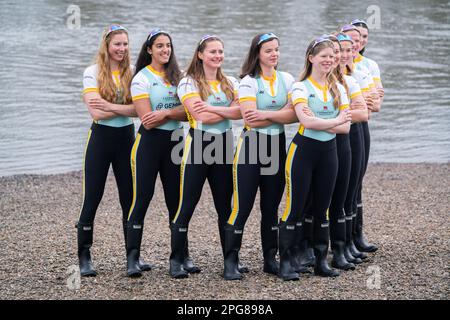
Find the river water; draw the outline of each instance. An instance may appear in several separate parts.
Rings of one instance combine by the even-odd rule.
[[[81,99],[83,69],[91,64],[98,47],[102,29],[111,23],[121,23],[129,29],[131,50],[134,63],[142,43],[151,29],[157,26],[172,32],[175,50],[182,69],[190,62],[196,42],[205,34],[212,33],[220,35],[225,43],[226,58],[224,68],[227,74],[237,76],[252,37],[259,32],[273,32],[279,35],[281,42],[281,58],[279,70],[291,72],[297,79],[302,67],[307,43],[315,36],[335,30],[337,26],[358,17],[381,23],[372,29],[366,55],[380,64],[385,92],[385,98],[381,113],[374,116],[370,123],[372,140],[370,160],[376,162],[450,162],[450,3],[446,1],[363,1],[359,0],[309,1],[284,1],[198,0],[192,1],[172,0],[168,6],[167,2],[133,1],[63,1],[39,0],[34,1],[2,1],[0,15],[2,26],[0,36],[0,54],[2,61],[0,80],[0,176],[34,173],[50,174],[81,170],[83,149],[91,119]],[[70,29],[73,14],[66,9],[75,4],[80,10],[80,29]],[[288,138],[292,138],[298,126],[290,124],[287,128]],[[242,126],[242,120],[233,123],[237,134]]]

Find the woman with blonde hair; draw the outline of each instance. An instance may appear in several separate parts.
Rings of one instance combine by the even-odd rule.
[[[338,162],[336,148],[336,133],[348,133],[350,128],[351,115],[348,109],[348,100],[346,90],[331,73],[334,59],[334,47],[332,41],[327,37],[319,37],[310,43],[306,52],[304,69],[300,77],[300,81],[294,84],[292,90],[292,101],[300,123],[300,128],[289,146],[285,168],[286,178],[286,208],[279,225],[280,278],[286,281],[299,279],[299,275],[294,269],[291,263],[292,259],[291,249],[295,246],[297,222],[302,220],[308,194],[313,193],[312,211],[314,215],[313,228],[313,246],[315,257],[314,271],[316,275],[328,277],[339,276],[338,272],[330,268],[326,259],[329,242],[329,227],[328,210],[335,184],[338,168]]]
[[[123,219],[127,218],[132,199],[132,186],[130,162],[130,154],[134,139],[134,125],[131,117],[135,117],[136,113],[132,103],[130,88],[133,71],[130,62],[128,31],[120,25],[112,25],[104,32],[96,59],[96,63],[85,70],[83,78],[83,99],[93,120],[92,126],[89,132],[84,154],[83,171],[83,200],[77,225],[79,266],[82,276],[97,276],[92,263],[90,251],[93,241],[93,227],[96,211],[103,195],[106,180],[111,164],[116,180]],[[142,267],[148,269],[152,267],[141,261]]]
[[[224,47],[223,42],[218,36],[206,35],[199,41],[185,76],[179,83],[177,93],[186,111],[190,126],[189,132],[186,137],[180,172],[180,192],[178,208],[174,217],[171,221],[171,240],[170,275],[174,278],[184,278],[188,276],[188,272],[183,265],[187,243],[188,225],[201,195],[204,183],[208,179],[218,217],[218,224],[222,247],[224,252],[224,226],[231,210],[232,178],[233,138],[230,120],[237,119],[241,117],[237,100],[237,80],[224,74],[221,67],[224,60]]]

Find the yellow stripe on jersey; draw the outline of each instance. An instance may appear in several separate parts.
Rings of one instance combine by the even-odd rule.
[[[242,135],[239,140],[236,152],[233,163],[233,208],[230,216],[228,222],[228,224],[234,225],[235,222],[239,211],[239,201],[238,180],[237,172],[239,157],[243,141]]]
[[[353,99],[358,96],[362,94],[361,91],[358,91],[356,92],[352,94],[351,93],[350,99]]]
[[[175,216],[172,222],[176,223],[182,207],[183,195],[184,186],[185,178],[185,169],[187,161],[190,151],[192,142],[192,138],[190,134],[188,134],[185,141],[185,145],[184,147],[182,160],[180,168],[180,180],[179,203],[177,211]]]
[[[297,99],[293,101],[293,104],[294,106],[300,103],[307,103],[307,100],[304,98],[297,98]]]
[[[132,101],[136,101],[142,99],[147,99],[149,98],[149,94],[145,93],[146,94],[142,94],[135,96],[132,97]]]
[[[131,171],[132,175],[132,179],[133,195],[132,204],[129,211],[128,218],[127,220],[129,220],[135,206],[137,193],[137,171],[136,160],[137,152],[141,138],[141,134],[139,133],[138,133],[132,148],[130,159]]]
[[[86,180],[85,176],[86,172],[85,168],[86,162],[86,156],[88,147],[92,132],[92,129],[90,129],[88,133],[88,135],[84,151],[83,162],[83,172],[82,177],[83,175],[82,184],[82,191],[83,195],[82,206],[80,209],[79,217],[81,217],[81,213],[84,205],[85,195],[85,186]],[[80,219],[81,218],[77,219],[80,220]]]
[[[317,83],[312,77],[313,76],[310,76],[306,79],[308,80],[317,88],[322,91],[323,95],[323,101],[326,102],[327,102],[328,94],[327,95],[328,90],[328,86],[327,85],[323,86]]]
[[[288,154],[287,157],[285,170],[286,186],[286,207],[284,213],[282,217],[282,221],[285,222],[288,218],[291,212],[292,204],[292,165],[294,156],[297,149],[297,145],[296,144],[292,142],[289,148]]]
[[[371,89],[375,87],[375,85],[376,84],[372,83],[370,84],[369,85],[369,89]]]
[[[99,89],[97,88],[88,88],[84,89],[82,93],[85,94],[91,92],[99,92]]]
[[[349,108],[349,104],[343,104],[345,105],[341,105],[339,108],[339,110],[344,110]]]
[[[239,98],[239,102],[241,103],[249,101],[256,101],[256,97],[242,97],[244,98]]]
[[[200,97],[200,94],[197,92],[192,92],[194,93],[189,93],[184,95],[181,99],[181,102],[184,103],[184,101],[192,97]]]
[[[362,88],[361,91],[364,92],[368,92],[369,90],[369,88]]]

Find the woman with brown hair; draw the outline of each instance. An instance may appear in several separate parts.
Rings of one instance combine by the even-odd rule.
[[[136,111],[142,122],[137,135],[131,154],[131,162],[133,177],[133,201],[129,212],[128,221],[123,222],[127,227],[127,274],[131,277],[137,277],[141,275],[142,268],[140,267],[139,260],[145,215],[154,194],[156,179],[159,173],[163,187],[164,195],[170,221],[174,216],[178,205],[179,189],[180,165],[172,157],[172,153],[176,147],[183,139],[183,131],[181,121],[186,120],[186,115],[176,92],[178,84],[181,78],[181,73],[176,58],[171,37],[169,33],[158,28],[151,31],[143,45],[139,54],[136,66],[136,73],[131,84],[131,92]],[[184,265],[189,272],[196,271],[186,251]]]
[[[218,217],[219,232],[223,251],[224,245],[224,225],[231,210],[232,180],[233,138],[230,120],[237,119],[241,117],[237,100],[237,80],[224,74],[221,67],[224,59],[224,47],[223,42],[219,37],[212,35],[206,35],[199,42],[185,76],[179,83],[177,93],[186,111],[190,126],[189,132],[186,137],[180,172],[180,192],[178,208],[174,217],[171,222],[171,240],[170,275],[174,278],[184,278],[188,276],[188,272],[183,265],[187,243],[189,223],[201,195],[204,183],[208,179]]]
[[[278,37],[274,33],[257,34],[252,40],[249,51],[243,65],[241,75],[242,79],[239,88],[239,100],[242,114],[245,122],[245,126],[239,140],[233,166],[233,208],[229,217],[226,229],[226,251],[224,265],[224,278],[228,280],[242,279],[238,266],[238,257],[241,246],[244,227],[253,207],[258,188],[260,192],[261,221],[260,225],[261,241],[264,261],[263,266],[263,271],[270,274],[278,275],[279,267],[276,257],[278,249],[278,208],[283,194],[285,182],[284,177],[284,167],[286,156],[286,141],[284,129],[284,124],[296,122],[297,118],[290,102],[290,92],[294,79],[289,73],[277,71],[280,53]]]

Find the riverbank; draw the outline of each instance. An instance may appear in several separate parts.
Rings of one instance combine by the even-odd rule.
[[[284,282],[277,278],[263,273],[259,229],[259,196],[245,229],[241,259],[251,270],[242,281],[224,281],[221,276],[223,262],[217,229],[216,216],[207,184],[191,223],[189,237],[191,256],[203,272],[182,280],[172,280],[168,274],[170,236],[161,183],[158,179],[154,197],[146,217],[141,256],[150,262],[156,264],[156,268],[139,279],[126,278],[125,253],[121,222],[121,213],[114,178],[109,174],[104,196],[97,213],[92,254],[99,275],[95,278],[83,278],[78,289],[73,266],[77,266],[75,225],[80,210],[82,172],[53,175],[24,175],[0,178],[0,299],[307,299],[450,299],[449,263],[450,164],[393,164],[371,163],[367,171],[364,188],[366,236],[369,240],[379,245],[379,250],[354,271],[343,272],[339,278],[327,279],[308,275],[295,282]],[[283,200],[279,213],[285,208]]]

